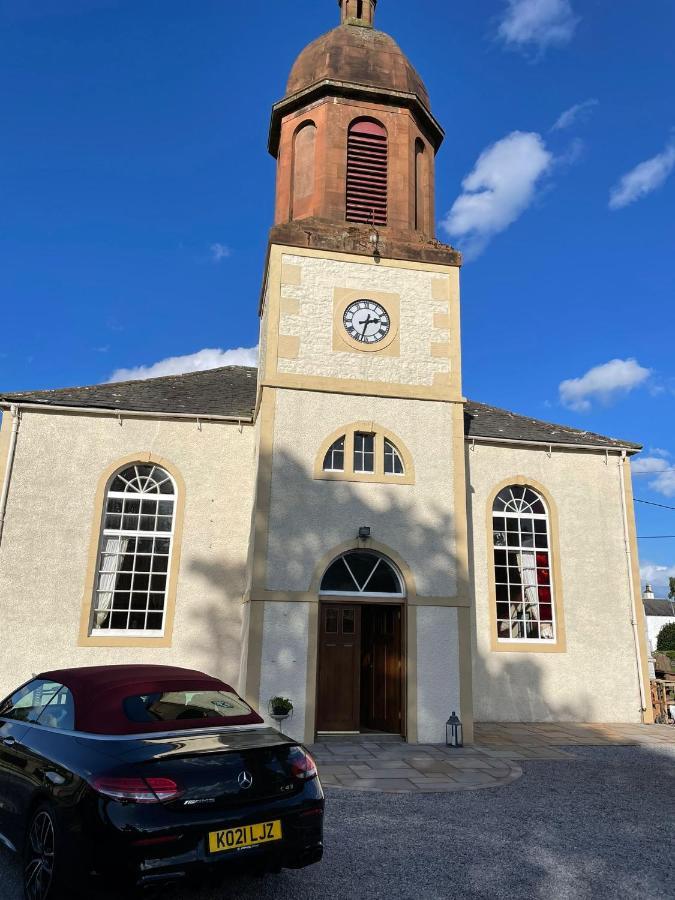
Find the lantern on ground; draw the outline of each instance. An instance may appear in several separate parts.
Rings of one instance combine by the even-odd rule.
[[[446,725],[446,744],[448,747],[459,748],[463,747],[463,726],[455,711],[454,710]]]

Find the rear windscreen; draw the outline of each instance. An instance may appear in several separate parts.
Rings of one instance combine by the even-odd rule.
[[[126,698],[123,703],[125,714],[130,721],[136,723],[151,723],[220,718],[239,718],[252,715],[252,710],[243,700],[233,693],[222,691],[173,690],[165,692],[150,693]]]

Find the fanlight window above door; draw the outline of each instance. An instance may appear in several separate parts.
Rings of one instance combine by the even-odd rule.
[[[350,551],[337,558],[328,568],[322,580],[320,592],[325,595],[348,595],[404,597],[404,588],[402,578],[392,563],[384,557],[371,551]]]

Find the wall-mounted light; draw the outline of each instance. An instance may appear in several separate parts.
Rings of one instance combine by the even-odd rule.
[[[365,541],[371,538],[371,528],[367,526],[363,526],[359,528],[358,535],[359,540]]]

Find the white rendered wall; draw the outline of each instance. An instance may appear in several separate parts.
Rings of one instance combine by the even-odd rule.
[[[445,725],[451,713],[455,711],[460,715],[460,683],[458,616],[456,608],[418,607],[416,611],[417,621],[417,690],[418,742],[436,744],[445,742]]]
[[[607,458],[603,453],[538,449],[476,444],[467,454],[468,499],[475,597],[473,679],[474,710],[477,722],[541,722],[568,721],[591,722],[641,722],[640,699],[626,553],[620,465],[616,454]],[[544,486],[555,502],[559,519],[561,583],[553,587],[561,590],[568,646],[565,653],[501,652],[492,651],[489,611],[488,567],[493,565],[488,519],[489,498],[495,486],[514,476],[524,476]]]
[[[268,590],[309,592],[314,571],[325,554],[347,541],[355,540],[360,526],[371,526],[373,539],[393,549],[411,567],[420,596],[451,597],[457,594],[456,531],[454,520],[454,476],[451,406],[442,403],[279,390],[277,396],[267,574]],[[405,443],[413,458],[417,477],[414,485],[376,484],[315,480],[314,465],[324,440],[339,428],[357,421],[368,421],[391,430]]]
[[[201,669],[237,685],[240,667],[242,599],[245,587],[255,463],[254,428],[236,425],[127,418],[120,421],[110,416],[23,412],[0,555],[0,620],[2,624],[2,651],[0,655],[0,696],[37,672],[64,667],[132,663],[165,664]],[[102,511],[95,509],[95,495],[103,471],[123,457],[150,452],[171,462],[185,481],[185,514],[172,647],[161,648],[81,647],[78,643],[92,526]]]
[[[271,697],[280,696],[290,699],[294,705],[293,717],[282,725],[283,731],[301,742],[305,732],[305,720],[309,623],[309,604],[301,602],[267,602],[265,606],[264,613],[259,710],[269,723],[277,726],[268,716],[268,704]]]

